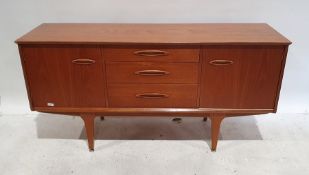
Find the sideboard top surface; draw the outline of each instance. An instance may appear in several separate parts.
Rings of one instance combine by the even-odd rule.
[[[287,45],[291,43],[288,39],[283,36],[267,24],[263,23],[207,23],[177,24],[118,24],[82,23],[45,23],[40,25],[28,33],[16,40],[16,43],[21,44],[95,44],[267,44]]]

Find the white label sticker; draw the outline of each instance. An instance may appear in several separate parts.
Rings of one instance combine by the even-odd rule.
[[[54,103],[48,102],[47,105],[48,106],[52,107],[55,106]]]

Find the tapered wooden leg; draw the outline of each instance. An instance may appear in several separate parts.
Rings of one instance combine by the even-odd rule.
[[[204,117],[203,120],[205,123],[207,121],[207,117]]]
[[[90,151],[94,151],[94,123],[95,115],[89,114],[85,114],[81,115],[82,120],[83,119],[85,126],[88,142],[88,146]]]
[[[220,127],[221,123],[225,116],[222,114],[212,114],[211,116],[210,114],[211,124],[211,149],[212,151],[216,151],[217,144],[218,140],[219,133],[220,131]]]

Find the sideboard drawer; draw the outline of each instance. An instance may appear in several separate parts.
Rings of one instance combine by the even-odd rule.
[[[172,108],[177,107],[197,107],[197,89],[198,89],[196,84],[129,84],[123,85],[117,84],[113,84],[108,86],[108,102],[109,107],[168,107]]]
[[[199,47],[166,47],[168,46],[162,47],[156,47],[152,46],[148,47],[142,46],[138,46],[140,47],[111,47],[103,48],[103,57],[108,61],[122,61],[126,62],[133,61],[138,61],[165,62],[199,62]]]
[[[120,62],[111,62],[106,64],[107,78],[107,82],[110,83],[193,83],[198,83],[198,73],[199,67],[198,63],[164,63],[142,62],[132,62],[128,63]]]

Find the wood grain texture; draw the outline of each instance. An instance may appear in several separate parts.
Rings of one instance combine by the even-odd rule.
[[[21,47],[21,45],[18,45],[18,49],[20,57],[20,59],[22,67],[23,72],[24,80],[26,86],[27,94],[28,99],[31,111],[35,110],[34,109],[34,107],[30,91],[30,88],[28,79],[26,69],[25,62],[23,54]]]
[[[266,24],[43,24],[16,41],[19,45],[21,58],[31,109],[36,111],[49,113],[71,115],[80,115],[84,121],[90,150],[94,150],[94,116],[184,116],[209,117],[212,123],[211,132],[212,143],[211,150],[216,150],[221,121],[226,117],[261,114],[276,112],[288,47],[291,42]]]
[[[283,56],[283,60],[282,62],[280,76],[279,81],[277,86],[277,90],[275,102],[274,113],[278,112],[277,111],[278,104],[281,88],[282,83],[285,67],[286,61],[288,50],[288,46],[285,46],[284,49]]]
[[[199,65],[196,63],[167,63],[145,62],[128,62],[130,63],[124,62],[113,62],[111,63],[107,63],[106,66],[107,82],[110,83],[169,83],[175,83],[177,84],[181,83],[198,84],[198,74],[199,68],[198,70]],[[159,73],[156,74],[152,73],[153,74],[146,74],[148,70],[148,71],[155,70]],[[141,75],[138,73],[142,72]],[[142,74],[144,72],[146,72],[145,74]],[[160,71],[162,72],[160,75]]]
[[[242,115],[246,114],[247,115],[264,114],[273,112],[273,109],[235,109],[213,108],[171,108],[173,107],[167,108],[154,108],[156,107],[148,108],[114,108],[116,107],[100,108],[93,107],[87,108],[83,108],[61,107],[56,107],[52,108],[46,107],[35,107],[34,110],[41,112],[67,114],[76,114],[78,115],[82,113],[89,113],[101,115],[116,116],[173,116],[186,116],[199,117],[204,116],[208,114],[221,113],[229,115]]]
[[[212,114],[209,116],[211,120],[211,149],[212,151],[216,151],[218,139],[220,131],[220,126],[222,121],[225,117],[225,115],[223,114]]]
[[[94,128],[95,130],[94,125],[95,115],[91,114],[82,114],[81,117],[83,119],[86,132],[88,143],[89,151],[94,151]]]
[[[156,46],[150,45],[143,45],[139,46],[133,45],[129,45],[124,47],[118,46],[113,46],[115,47],[107,46],[103,47],[103,56],[107,61],[108,62],[143,62],[199,62],[199,57],[200,51],[199,47],[195,46],[166,46],[160,45]],[[135,52],[139,51],[143,51],[144,50],[157,50],[166,52],[168,54],[164,55],[160,56],[161,55],[155,56],[143,56],[135,54]]]
[[[280,80],[280,73],[282,68],[282,63],[284,59],[284,47],[282,46],[273,47],[257,46],[215,46],[213,47],[205,47],[203,50],[203,68],[201,82],[201,87],[200,106],[208,108],[221,108],[244,109],[250,109],[254,108],[263,109],[274,109],[276,102],[276,95],[278,88],[278,84]],[[209,63],[214,60],[231,60],[234,64],[226,65],[218,65],[216,66]]]
[[[144,108],[148,107],[149,108],[168,107],[172,108],[179,107],[197,107],[197,99],[198,101],[197,92],[197,84],[108,84],[108,107],[131,107]],[[135,96],[141,94],[148,94],[151,93],[164,94],[168,97],[156,98],[141,98]]]
[[[42,24],[27,34],[15,41],[20,44],[31,43],[57,44],[61,43],[90,44],[131,44],[135,43],[140,44],[221,44],[283,44],[287,45],[292,43],[268,25],[263,23],[258,24],[256,23],[231,23],[219,24],[221,23],[197,24],[99,24],[57,23]]]
[[[101,53],[99,47],[95,46],[79,46],[75,47],[67,46],[25,46],[20,48],[23,54],[24,68],[27,75],[27,81],[29,85],[29,90],[32,101],[32,105],[36,107],[44,107],[51,103],[56,107],[102,107],[106,106],[105,89],[105,80],[103,59],[101,59]],[[85,58],[94,60],[95,64],[81,65],[72,63],[72,61],[79,58]]]

